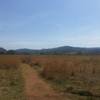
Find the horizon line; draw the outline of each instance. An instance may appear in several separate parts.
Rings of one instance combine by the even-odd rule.
[[[8,50],[12,50],[23,49],[27,49],[36,50],[49,49],[57,48],[62,47],[67,47],[80,48],[100,48],[100,46],[77,46],[67,45],[63,45],[61,46],[49,47],[48,48],[44,47],[40,48],[31,48],[27,47],[17,48],[13,49],[15,48],[11,48],[7,49],[6,47],[0,46],[0,48],[2,48]]]

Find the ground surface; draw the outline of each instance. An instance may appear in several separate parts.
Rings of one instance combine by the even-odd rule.
[[[21,67],[23,77],[25,81],[25,91],[27,98],[27,100],[69,100],[66,96],[60,95],[55,92],[50,86],[41,79],[36,71],[36,70],[33,69],[33,68],[26,64],[21,64],[20,68]]]
[[[24,96],[25,98],[23,91],[23,83],[21,77],[20,72],[17,67],[16,69],[15,66],[11,66],[3,65],[1,66],[0,67],[0,100],[24,100]]]
[[[62,56],[64,55],[41,55],[37,56],[19,55],[0,55],[0,100],[100,100],[100,56],[96,55],[97,56],[93,55],[68,55]],[[32,67],[26,64],[21,64],[23,63],[27,63],[31,65]],[[89,93],[90,94],[89,96],[85,96]],[[63,93],[65,95],[63,95],[59,93]],[[22,62],[25,60],[27,62]],[[55,92],[55,91],[59,91],[60,92]],[[92,93],[92,97],[91,94],[91,92]],[[24,96],[25,98],[25,99],[23,98]],[[23,92],[24,90],[24,94]]]

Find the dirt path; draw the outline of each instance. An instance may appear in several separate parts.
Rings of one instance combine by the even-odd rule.
[[[69,99],[63,96],[59,96],[48,84],[41,79],[35,70],[28,65],[26,64],[21,64],[20,66],[21,68],[23,77],[25,81],[25,91],[27,98],[27,100],[69,100]]]

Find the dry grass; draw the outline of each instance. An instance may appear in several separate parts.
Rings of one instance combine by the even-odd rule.
[[[67,78],[69,76],[81,77],[82,76],[88,78],[89,75],[89,78],[95,76],[99,79],[100,73],[100,57],[96,56],[91,57],[93,56],[57,56],[53,57],[53,56],[51,57],[49,58],[48,56],[47,60],[44,63],[44,68],[43,73],[47,75],[44,75],[48,77],[54,77],[58,76],[60,77]],[[49,75],[50,73],[50,76]]]
[[[20,61],[21,56],[13,55],[0,55],[0,64],[6,64],[13,65],[14,63],[14,65],[19,63]]]
[[[68,93],[68,92],[76,95],[83,96],[92,96],[93,100],[99,100],[100,98],[100,56],[91,56],[75,55],[63,56],[59,55],[57,56],[40,56],[34,57],[32,58],[33,64],[37,63],[41,66],[42,70],[41,69],[41,74],[45,79],[49,80],[50,83],[52,83],[53,88],[58,90],[64,93]],[[84,99],[87,100],[87,99],[88,98]]]
[[[46,79],[47,82],[51,83],[52,87],[60,92],[66,93],[70,93],[73,99],[71,100],[100,100],[100,56],[95,55],[89,56],[91,55],[64,55],[55,55],[30,56],[18,55],[20,56],[12,55],[14,56],[8,55],[1,55],[0,58],[0,62],[1,70],[0,68],[1,73],[6,73],[4,76],[9,76],[9,78],[5,78],[6,80],[5,83],[7,83],[6,81],[11,77],[15,76],[17,78],[21,76],[16,76],[18,74],[11,73],[18,67],[15,67],[23,61],[23,60],[38,70],[39,70],[40,76],[41,74],[43,78]],[[16,69],[15,73],[19,72]],[[4,72],[2,71],[5,69],[6,69]],[[7,70],[8,70],[10,71],[6,71]],[[12,99],[15,100],[17,99]],[[5,66],[6,64],[6,68]],[[8,73],[6,72],[10,72]],[[13,76],[11,76],[12,74]],[[2,100],[1,98],[0,100]],[[4,98],[3,100],[5,100]],[[12,79],[13,80],[13,77]],[[9,81],[8,82],[9,84]],[[2,85],[1,86],[2,88]]]
[[[19,57],[17,56],[6,55],[8,56],[4,55],[1,55],[3,56],[0,56],[0,100],[24,100],[23,85],[23,79],[22,81],[20,70],[18,66],[19,62]]]
[[[83,77],[87,76],[86,77],[87,79],[89,75],[89,78],[94,76],[95,77],[99,79],[100,73],[100,56],[77,56],[79,55],[73,56],[52,56],[48,55],[50,56],[30,56],[31,58],[31,64],[35,65],[35,64],[39,65],[43,68],[43,72],[42,72],[45,76],[46,77],[55,77],[60,76],[62,78],[66,78],[70,76]]]

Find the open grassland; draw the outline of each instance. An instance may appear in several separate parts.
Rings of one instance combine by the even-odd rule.
[[[23,91],[23,78],[22,80],[20,70],[18,66],[19,62],[19,58],[16,56],[9,56],[4,55],[0,56],[0,100],[25,100],[24,97],[25,97]]]
[[[42,77],[40,78],[44,80],[48,83],[57,91],[64,94],[69,96],[71,99],[72,100],[100,100],[100,56],[98,55],[33,55],[35,56],[31,55],[0,55],[0,100],[23,100],[25,96],[23,96],[23,80],[21,77],[21,72],[19,67],[20,63],[26,63],[30,65],[32,67],[37,70],[37,73]]]
[[[77,96],[72,100],[100,100],[100,56],[95,55],[89,56],[91,55],[71,55],[65,56],[61,55],[55,56],[51,56],[47,55],[49,56],[43,56],[31,57],[32,61],[31,65],[35,65],[42,77],[46,79],[48,82],[52,84],[52,87],[60,92],[65,93],[69,93],[75,96]]]

